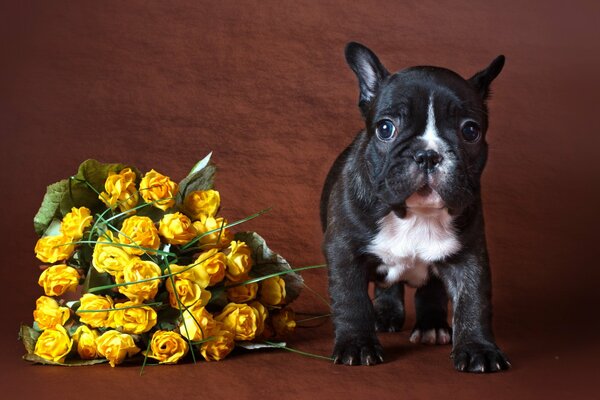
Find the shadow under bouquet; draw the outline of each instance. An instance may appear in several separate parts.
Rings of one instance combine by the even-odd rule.
[[[20,335],[27,352],[23,359],[37,363],[59,365],[88,365],[108,361],[112,367],[125,361],[168,364],[201,357],[208,361],[223,360],[236,345],[248,348],[259,347],[290,335],[295,327],[294,313],[289,305],[300,293],[304,282],[296,271],[312,267],[292,269],[285,259],[270,250],[263,239],[254,232],[232,232],[231,228],[258,216],[266,210],[230,224],[218,214],[221,202],[219,192],[212,188],[216,168],[210,161],[210,154],[195,166],[187,177],[178,183],[154,170],[141,174],[136,168],[120,164],[103,164],[91,159],[82,163],[76,175],[49,186],[40,209],[34,219],[34,227],[40,238],[35,247],[36,257],[44,263],[38,282],[45,292],[36,302],[33,327],[22,325]]]

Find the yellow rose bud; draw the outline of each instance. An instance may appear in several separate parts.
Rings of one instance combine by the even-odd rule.
[[[156,228],[153,221],[149,217],[141,216],[133,216],[128,218],[124,221],[119,233],[119,243],[124,244],[141,247],[143,248],[132,247],[126,246],[121,248],[130,254],[141,255],[147,252],[150,253],[154,253],[150,250],[145,249],[158,249],[160,245],[160,239]]]
[[[81,322],[95,328],[106,328],[111,325],[112,313],[111,311],[102,312],[97,310],[109,310],[114,307],[112,298],[109,296],[101,296],[88,293],[81,296],[79,310],[88,310],[92,312],[77,311],[76,314],[78,315]]]
[[[157,322],[157,315],[155,310],[147,306],[129,301],[123,303],[119,303],[115,305],[116,310],[112,312],[111,327],[126,333],[135,334],[139,334],[147,332],[155,326]]]
[[[215,319],[223,324],[223,329],[233,332],[235,340],[251,340],[255,338],[258,326],[258,311],[254,308],[246,304],[228,303],[220,314],[215,317]]]
[[[36,244],[35,249],[36,257],[43,262],[53,263],[66,260],[71,256],[75,249],[75,244],[68,244],[74,241],[73,239],[63,234],[53,236],[46,236],[39,239]]]
[[[257,326],[256,337],[260,336],[263,332],[265,328],[265,322],[269,314],[266,307],[258,301],[254,301],[248,304],[257,311]]]
[[[193,191],[187,195],[184,201],[184,211],[194,220],[199,220],[204,217],[215,217],[220,206],[220,195],[218,191],[212,190],[206,190],[204,191]]]
[[[135,185],[136,175],[130,168],[126,168],[118,173],[110,172],[105,182],[105,192],[100,194],[99,199],[106,204],[106,206],[113,209],[117,207],[123,212],[130,210],[138,204],[139,197]]]
[[[109,330],[100,336],[96,341],[98,352],[109,361],[111,367],[115,367],[115,365],[122,363],[126,357],[130,357],[141,351],[135,344],[132,337],[130,335],[113,330]]]
[[[68,291],[74,292],[79,282],[80,276],[76,269],[64,264],[52,266],[44,270],[40,276],[38,282],[39,286],[43,287],[44,291],[47,296],[59,296]]]
[[[99,336],[98,330],[91,330],[88,326],[82,325],[77,328],[77,329],[73,335],[73,339],[77,347],[77,351],[81,359],[87,360],[88,359],[93,359],[97,358],[99,354],[98,354],[96,341]]]
[[[220,330],[216,335],[216,339],[200,344],[200,351],[203,357],[208,361],[219,361],[223,359],[232,351],[235,346],[234,335],[230,332],[226,330]]]
[[[230,244],[227,256],[227,270],[226,275],[229,280],[233,282],[238,282],[245,279],[253,264],[251,250],[244,242],[238,241],[232,241]]]
[[[177,245],[186,244],[196,236],[196,231],[190,219],[186,216],[178,212],[171,214],[167,214],[160,220],[159,231],[160,235],[165,239],[167,243]]]
[[[277,276],[261,281],[260,300],[263,303],[270,306],[276,306],[284,303],[286,295],[285,280],[278,276]]]
[[[73,239],[74,241],[79,240],[83,237],[84,230],[92,224],[93,220],[90,210],[88,208],[84,207],[77,208],[73,207],[70,212],[65,215],[62,221],[60,229],[64,235]]]
[[[187,342],[176,332],[158,330],[153,335],[150,344],[150,352],[144,352],[149,357],[158,360],[160,364],[172,364],[177,363],[177,361],[187,354],[189,347]]]
[[[122,272],[118,273],[115,278],[117,284],[127,283],[154,278],[161,276],[161,270],[158,265],[151,261],[144,261],[136,257],[131,260],[125,267]],[[118,291],[133,301],[138,303],[147,300],[152,300],[156,296],[160,282],[159,278],[147,281],[117,287]]]
[[[129,263],[132,257],[125,249],[125,247],[112,244],[110,243],[118,243],[111,231],[106,231],[98,239],[98,243],[95,244],[93,253],[92,264],[97,271],[101,273],[108,273],[114,276],[123,270],[125,266]]]
[[[44,296],[40,296],[36,301],[36,308],[33,312],[34,321],[36,322],[41,330],[53,328],[57,325],[62,325],[67,322],[70,316],[70,310],[66,307],[61,307],[57,301],[52,298]]]
[[[56,362],[63,363],[65,359],[71,350],[73,344],[73,340],[69,336],[65,328],[61,325],[56,325],[55,327],[45,330],[39,337],[35,345],[34,354],[35,354],[45,359]]]
[[[215,248],[220,249],[228,246],[233,238],[233,234],[227,229],[226,230],[227,222],[222,218],[202,217],[202,219],[193,223],[197,236],[204,235],[199,238],[198,242],[201,247],[207,249]],[[208,234],[207,232],[213,232]]]
[[[274,314],[271,318],[271,322],[275,332],[275,336],[282,338],[288,336],[294,332],[296,325],[295,318],[295,314],[291,308],[287,307]]]
[[[170,303],[173,308],[182,308],[182,305],[187,307],[196,306],[203,306],[207,304],[211,297],[211,293],[207,290],[205,290],[195,282],[192,274],[186,271],[182,273],[178,273],[166,279],[165,284],[169,295]],[[184,268],[176,265],[170,265],[171,273],[175,273]],[[173,282],[176,289],[177,290],[173,290]]]
[[[185,337],[193,341],[199,341],[214,335],[219,329],[219,324],[214,320],[212,315],[203,307],[193,307],[183,312],[183,320],[179,328],[179,332]]]
[[[178,184],[172,181],[167,177],[153,170],[145,174],[141,182],[139,191],[143,199],[148,203],[154,202],[153,205],[158,208],[164,211],[171,207],[175,204],[175,199],[178,189]]]
[[[227,260],[225,255],[216,249],[212,249],[201,254],[194,262],[197,266],[192,269],[195,275],[198,275],[201,282],[207,282],[207,286],[212,286],[222,281],[225,277],[226,269],[227,269],[226,264]]]
[[[226,291],[228,300],[235,303],[245,303],[255,299],[258,289],[258,283],[250,283],[250,284],[228,288]]]

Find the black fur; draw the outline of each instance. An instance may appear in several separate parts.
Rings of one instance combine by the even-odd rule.
[[[454,311],[452,333],[454,366],[460,371],[487,372],[508,369],[508,361],[495,344],[491,320],[491,287],[480,192],[480,178],[488,156],[485,135],[488,125],[486,100],[489,95],[489,85],[502,69],[505,57],[500,56],[487,68],[466,80],[449,70],[435,67],[414,67],[390,75],[372,51],[357,43],[350,43],[346,49],[346,60],[359,79],[359,107],[365,121],[365,128],[335,161],[325,183],[321,199],[321,219],[324,232],[323,250],[329,266],[329,288],[332,301],[335,342],[333,354],[336,363],[372,365],[383,361],[383,351],[374,332],[400,330],[404,321],[403,282],[386,289],[377,288],[374,303],[369,299],[368,282],[377,279],[375,270],[382,261],[367,249],[379,229],[378,221],[391,212],[403,219],[407,212],[405,200],[427,182],[429,172],[424,172],[415,161],[415,153],[423,150],[422,141],[415,140],[425,130],[427,106],[431,93],[435,93],[435,108],[441,115],[436,115],[436,126],[447,148],[443,156],[456,167],[452,173],[444,176],[442,183],[435,187],[454,219],[453,224],[461,245],[460,251],[430,266],[436,273],[416,294],[417,322],[414,329],[447,328],[447,299],[452,300]],[[474,120],[481,128],[482,138],[475,143],[465,143],[459,133],[461,121]],[[378,139],[375,134],[376,124],[384,118],[393,121],[399,134],[388,143]]]

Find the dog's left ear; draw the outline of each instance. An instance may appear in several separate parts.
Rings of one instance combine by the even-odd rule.
[[[493,80],[497,77],[503,68],[505,62],[505,58],[503,55],[499,55],[498,57],[494,59],[490,65],[485,69],[477,73],[468,80],[475,88],[477,90],[484,101],[489,97],[490,93],[490,85]]]
[[[364,117],[367,112],[370,103],[375,96],[379,87],[381,81],[387,77],[389,73],[381,63],[378,58],[370,49],[363,45],[355,42],[351,42],[346,46],[345,53],[347,63],[356,75],[358,79],[360,93],[359,106]]]

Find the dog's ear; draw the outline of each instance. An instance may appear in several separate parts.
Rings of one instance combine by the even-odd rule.
[[[503,68],[505,61],[505,57],[502,55],[497,56],[487,68],[477,73],[468,80],[475,88],[478,92],[484,101],[488,99],[490,95],[490,85],[493,80],[497,77]]]
[[[347,63],[357,76],[359,84],[360,95],[359,102],[359,106],[364,116],[365,115],[369,104],[375,95],[381,81],[387,77],[389,73],[381,63],[375,54],[369,49],[361,44],[355,42],[347,43],[345,50],[345,55]]]

